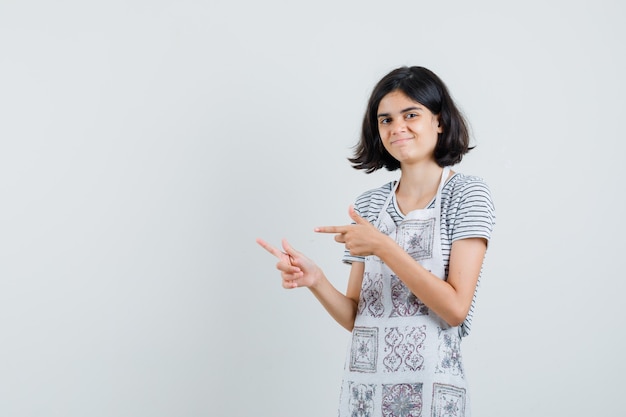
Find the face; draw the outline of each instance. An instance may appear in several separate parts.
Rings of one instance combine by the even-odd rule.
[[[393,91],[384,96],[379,105],[377,114],[379,134],[386,150],[403,165],[417,163],[426,161],[430,162],[434,161],[434,150],[437,142],[438,134],[442,132],[438,116],[433,114],[430,110],[420,103],[412,100],[403,91]]]

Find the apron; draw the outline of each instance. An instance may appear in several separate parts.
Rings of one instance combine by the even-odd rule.
[[[365,260],[365,268],[355,323],[347,353],[340,396],[339,417],[470,417],[467,390],[461,357],[459,327],[451,327],[413,295],[399,278],[377,256],[367,256]],[[441,192],[451,168],[447,167],[443,171],[433,209],[422,209],[411,211],[397,227],[387,210],[388,204],[395,204],[395,192],[399,182],[393,186],[375,224],[380,231],[388,235],[425,268],[441,279],[445,279],[445,266],[442,251],[440,226]]]

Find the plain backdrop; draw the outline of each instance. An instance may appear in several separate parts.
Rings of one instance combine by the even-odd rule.
[[[217,416],[319,417],[335,415],[348,333],[334,322],[306,289],[284,291],[273,258],[254,242],[258,236],[278,245],[283,237],[318,262],[339,290],[344,291],[349,269],[340,262],[343,249],[328,235],[315,235],[314,226],[349,223],[347,208],[358,194],[398,176],[392,172],[365,173],[352,169],[347,160],[357,139],[366,101],[376,81],[400,65],[425,65],[442,77],[471,124],[474,149],[455,170],[483,177],[491,188],[497,209],[497,224],[487,256],[472,333],[462,343],[475,416],[622,416],[626,342],[623,335],[625,276],[622,264],[625,232],[623,195],[624,115],[626,111],[625,4],[617,0],[571,1],[252,1],[131,1],[0,1],[0,417],[130,417]]]

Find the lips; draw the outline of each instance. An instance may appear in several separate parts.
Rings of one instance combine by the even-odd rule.
[[[407,142],[413,139],[412,137],[407,137],[409,138],[401,138],[393,140],[389,143],[392,145],[397,144],[402,144]]]

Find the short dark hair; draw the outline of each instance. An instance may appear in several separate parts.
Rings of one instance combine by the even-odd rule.
[[[389,93],[395,91],[401,91],[411,99],[427,107],[433,114],[438,115],[442,128],[442,133],[439,133],[434,153],[437,164],[442,167],[455,165],[460,162],[463,156],[473,148],[469,146],[469,133],[467,124],[464,117],[455,104],[446,86],[438,76],[426,68],[417,66],[404,66],[391,71],[378,82],[371,94],[363,120],[361,137],[354,149],[354,157],[348,159],[355,169],[361,169],[369,173],[373,172],[383,167],[390,171],[400,168],[400,163],[386,151],[382,143],[379,132],[377,114],[380,101]]]

